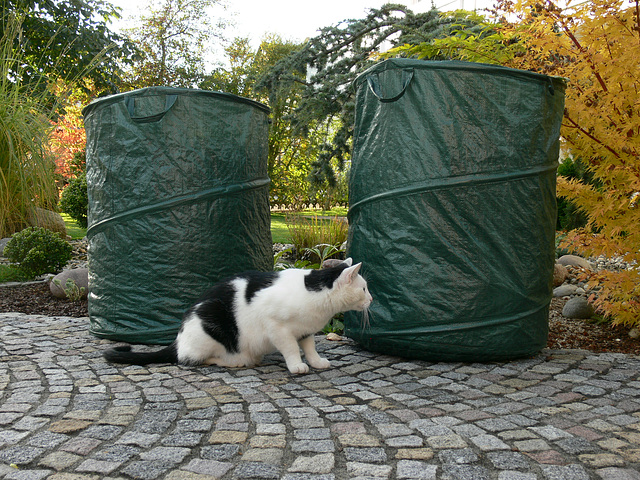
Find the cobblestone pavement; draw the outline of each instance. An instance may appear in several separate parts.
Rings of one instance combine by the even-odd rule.
[[[94,479],[262,479],[313,480],[366,479],[573,480],[594,479],[623,480],[640,479],[640,358],[619,354],[592,354],[582,351],[546,350],[534,358],[504,363],[472,364],[412,361],[366,352],[352,342],[319,341],[319,348],[334,364],[331,369],[298,376],[289,375],[279,354],[267,357],[264,365],[253,369],[189,368],[178,366],[128,366],[106,364],[100,352],[112,343],[92,337],[87,331],[88,319],[56,318],[0,313],[0,478],[73,480]]]

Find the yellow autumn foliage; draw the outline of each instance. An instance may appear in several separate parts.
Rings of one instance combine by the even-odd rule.
[[[625,260],[640,266],[640,60],[640,6],[638,1],[612,0],[569,1],[563,9],[550,1],[520,0],[504,10],[511,15],[517,15],[517,22],[504,22],[502,32],[505,37],[518,38],[526,47],[526,54],[514,57],[509,65],[516,68],[533,69],[547,74],[566,77],[570,82],[566,94],[565,112],[561,134],[564,146],[574,157],[583,159],[594,176],[596,186],[558,177],[558,195],[570,199],[588,215],[589,223],[585,228],[569,232],[564,245],[587,255],[622,256]],[[591,278],[590,287],[600,287],[592,299],[600,312],[617,323],[631,325],[640,323],[640,270],[633,269],[621,272],[601,272]]]

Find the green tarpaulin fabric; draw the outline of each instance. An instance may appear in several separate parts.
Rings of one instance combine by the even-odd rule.
[[[273,267],[268,194],[269,182],[267,171],[269,109],[260,103],[224,93],[187,89],[152,87],[99,99],[83,110],[87,135],[87,177],[89,200],[89,299],[90,331],[100,337],[136,343],[168,344],[175,339],[184,310],[208,288],[220,278],[245,270],[269,270]]]
[[[353,155],[350,177],[349,255],[364,263],[363,270],[374,298],[368,326],[362,325],[361,317],[353,312],[346,315],[346,333],[368,349],[389,354],[436,361],[484,361],[509,359],[534,354],[546,345],[548,330],[548,309],[551,298],[556,214],[555,186],[565,85],[562,79],[502,67],[462,62],[433,62],[394,58],[375,65],[356,78],[356,114]]]

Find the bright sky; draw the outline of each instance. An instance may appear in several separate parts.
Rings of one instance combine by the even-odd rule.
[[[221,15],[234,21],[236,25],[225,32],[229,38],[242,37],[249,37],[256,48],[264,35],[268,33],[278,33],[284,40],[301,41],[314,36],[320,28],[336,24],[343,20],[363,18],[369,9],[379,7],[391,0],[319,0],[315,1],[303,0],[227,0],[228,9]],[[435,6],[444,11],[462,8],[470,10],[492,7],[493,0],[434,0]],[[144,10],[148,0],[109,0],[115,5],[121,7],[124,18],[139,14]],[[398,0],[390,3],[405,3],[415,12],[427,11],[431,6],[431,0]]]
[[[369,9],[379,7],[386,3],[402,3],[407,5],[415,12],[421,12],[431,9],[431,0],[319,0],[315,1],[293,0],[229,0],[229,11],[238,13],[234,17],[237,24],[236,28],[241,36],[248,36],[257,41],[266,33],[277,33],[286,40],[302,41],[307,38],[315,36],[320,28],[336,24],[346,19],[355,19],[364,18]],[[494,0],[434,0],[435,5],[444,11],[453,10],[460,8],[473,9],[475,4],[478,9],[492,6]]]

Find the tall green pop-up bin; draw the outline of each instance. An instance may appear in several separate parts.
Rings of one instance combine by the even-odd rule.
[[[87,135],[87,179],[89,199],[89,299],[90,331],[100,337],[136,343],[168,344],[173,341],[178,331],[184,310],[218,279],[241,271],[273,269],[268,195],[269,181],[267,170],[269,109],[260,103],[225,93],[188,89],[152,87],[99,99],[83,110]]]
[[[547,344],[548,312],[551,297],[556,213],[555,185],[565,85],[562,79],[495,66],[462,62],[391,59],[375,65],[356,78],[356,115],[350,183],[349,256],[364,263],[363,270],[374,298],[368,325],[363,326],[357,314],[349,313],[346,318],[346,333],[368,349],[389,354],[436,361],[482,361],[510,359],[535,354]]]

